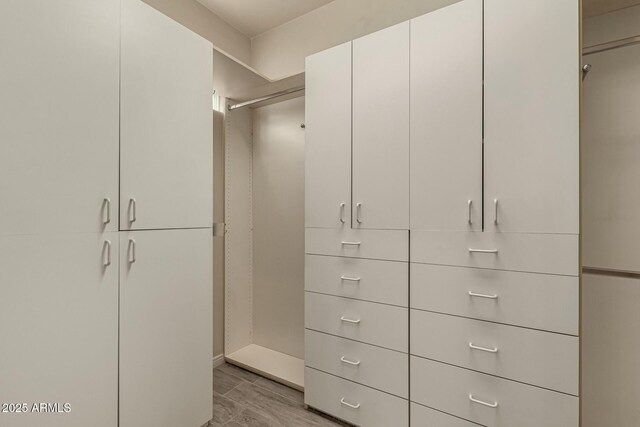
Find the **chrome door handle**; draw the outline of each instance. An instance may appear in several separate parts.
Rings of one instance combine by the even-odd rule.
[[[498,253],[498,249],[482,249],[468,248],[469,253],[479,253],[496,254]]]
[[[494,205],[494,224],[498,225],[498,199],[494,199],[493,201]]]
[[[354,409],[359,409],[361,405],[359,404],[361,403],[356,404],[352,404],[346,401],[345,401],[344,397],[342,397],[340,402],[344,405]]]
[[[343,246],[360,246],[361,244],[361,242],[360,242],[342,241],[341,244]]]
[[[485,406],[489,407],[494,408],[498,407],[498,402],[487,402],[474,398],[472,394],[469,394],[469,400],[475,403]]]
[[[341,203],[340,206],[340,221],[341,223],[345,223],[344,214],[345,207],[345,203]]]
[[[472,297],[476,297],[490,299],[498,299],[498,294],[484,294],[472,292],[473,291],[468,291],[468,295]]]
[[[129,262],[131,263],[135,263],[136,261],[136,241],[130,237],[129,242],[128,250],[129,256]]]
[[[351,319],[341,315],[340,320],[343,322],[354,324],[359,324],[361,321],[361,319]]]
[[[137,220],[137,216],[136,199],[134,198],[130,198],[129,201],[129,222],[132,223],[136,221]]]
[[[105,240],[103,246],[103,265],[106,267],[110,266],[112,262],[111,251],[111,243],[109,240]]]
[[[471,342],[468,343],[470,349],[472,349],[487,352],[492,353],[496,353],[498,352],[498,348],[496,347],[490,348],[478,346],[475,345]]]
[[[344,363],[347,364],[354,366],[359,366],[361,362],[360,360],[354,361],[350,361],[352,360],[346,359],[343,355],[340,360]]]
[[[360,282],[361,278],[359,277],[352,277],[344,276],[345,275],[341,276],[341,280],[348,281],[356,282]]]
[[[111,202],[109,198],[104,198],[103,201],[103,224],[105,225],[110,223],[111,221]]]
[[[362,205],[361,203],[357,203],[356,206],[356,220],[358,224],[360,224],[362,223],[361,214],[361,209]]]
[[[472,225],[472,201],[470,198],[468,201],[468,224]]]

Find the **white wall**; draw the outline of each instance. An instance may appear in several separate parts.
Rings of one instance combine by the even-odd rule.
[[[254,343],[299,358],[304,359],[304,131],[299,125],[304,122],[304,98],[301,97],[258,108],[253,111],[253,314]]]
[[[311,12],[253,38],[251,42],[251,63],[254,68],[273,79],[277,79],[299,73],[304,71],[304,60],[306,56],[429,12],[454,3],[460,0],[336,0]]]
[[[241,61],[248,63],[251,59],[251,44],[249,38],[223,20],[204,6],[195,0],[142,0],[176,21],[212,42],[215,46]]]

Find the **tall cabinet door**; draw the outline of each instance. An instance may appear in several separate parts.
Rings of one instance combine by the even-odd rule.
[[[122,0],[121,94],[121,229],[146,229],[211,227],[212,223],[212,44],[139,0]]]
[[[350,228],[351,214],[351,59],[352,52],[351,41],[308,57],[306,61],[305,146],[305,227]]]
[[[373,229],[408,229],[409,225],[409,49],[409,22],[404,22],[353,41],[353,201],[353,227]]]
[[[119,392],[120,410],[120,427],[152,426],[157,427],[200,426],[212,419],[212,282],[212,238],[211,229],[184,230],[137,231],[121,233],[120,272],[120,384]]]
[[[482,65],[482,0],[466,0],[411,20],[411,159],[410,163],[411,229],[466,231],[482,229]]]
[[[504,231],[554,233],[579,233],[579,99],[580,77],[579,0],[485,0],[485,229],[489,231]]]
[[[26,404],[26,410],[7,412],[0,410],[0,426],[29,427],[40,425],[51,427],[117,427],[118,325],[118,233],[51,233],[40,235],[13,235],[0,237],[0,403]],[[55,404],[46,413],[39,412],[41,402]]]
[[[117,216],[110,221],[109,212],[117,215],[118,189],[118,113],[120,0],[22,0],[0,2],[0,77],[0,234],[73,231],[96,232],[117,230]]]

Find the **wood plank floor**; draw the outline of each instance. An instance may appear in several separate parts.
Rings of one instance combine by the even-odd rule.
[[[303,393],[229,364],[224,364],[214,370],[213,420],[210,425],[214,427],[299,427],[310,426],[315,427],[348,426],[349,425],[306,409],[304,405]]]

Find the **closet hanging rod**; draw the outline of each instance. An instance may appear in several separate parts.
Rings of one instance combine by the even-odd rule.
[[[609,42],[591,46],[583,48],[583,55],[588,55],[606,51],[614,49],[633,45],[640,44],[640,35],[638,36],[630,37]]]
[[[248,106],[261,102],[275,98],[294,93],[305,90],[305,86],[296,87],[284,90],[267,95],[250,100],[235,104],[231,105],[227,107],[229,111]]]

